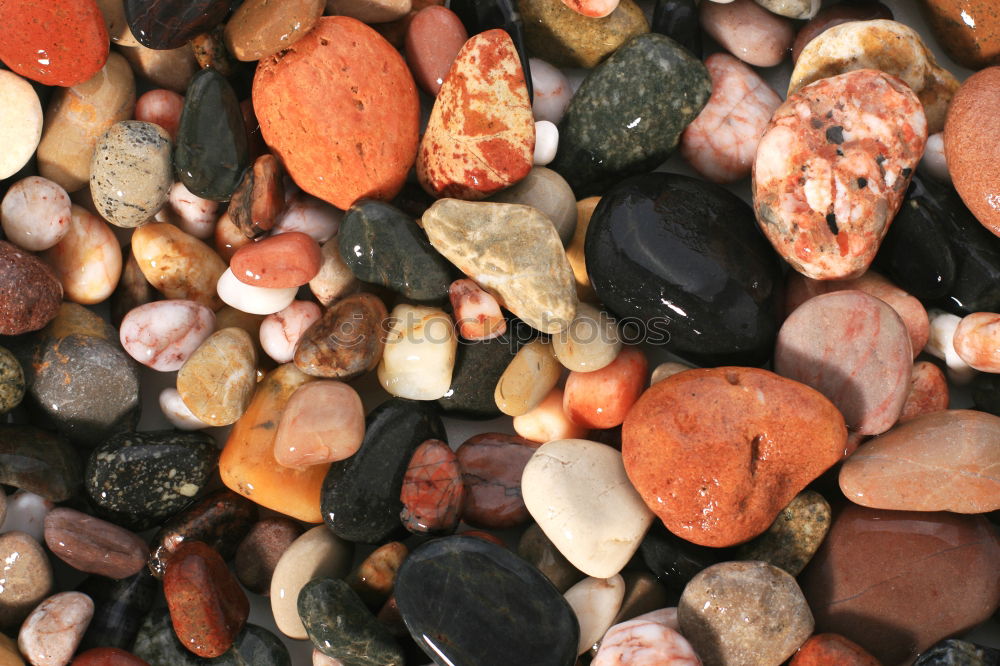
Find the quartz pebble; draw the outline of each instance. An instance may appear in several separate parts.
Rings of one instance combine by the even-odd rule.
[[[0,627],[7,631],[18,626],[49,593],[53,585],[53,574],[49,560],[44,550],[35,539],[21,531],[7,531],[0,536],[0,561],[4,562],[1,570],[5,583],[0,593]]]
[[[963,319],[955,315],[938,310],[930,310],[928,314],[929,318],[929,336],[925,351],[929,354],[944,361],[947,367],[949,379],[960,385],[968,383],[976,373],[957,352],[954,345],[955,332]]]
[[[180,122],[180,118],[184,104],[184,97],[173,91],[160,88],[145,92],[137,99],[134,114],[134,120],[156,124],[166,131],[172,141],[176,140]]]
[[[494,396],[497,407],[505,414],[516,417],[527,413],[539,405],[558,383],[562,371],[553,353],[553,345],[540,340],[534,340],[520,348],[504,371],[496,385]]]
[[[69,197],[65,190],[56,183],[38,176],[30,176],[11,185],[0,204],[0,218],[4,234],[9,241],[23,249],[34,252],[45,250],[59,243],[70,230],[71,220],[71,206]]]
[[[625,592],[625,583],[621,576],[617,574],[606,579],[589,577],[578,583],[565,592],[564,596],[576,615],[580,628],[580,636],[577,648],[578,653],[582,654],[591,649],[594,644],[599,642],[611,625],[620,608]]]
[[[29,162],[37,147],[42,135],[43,119],[42,108],[38,95],[27,81],[13,72],[2,70],[0,74],[0,95],[6,101],[0,113],[0,140],[6,149],[0,160],[0,179],[5,179],[14,175]]]
[[[555,158],[558,152],[559,135],[559,131],[557,126],[549,121],[543,120],[535,122],[535,132],[536,138],[532,161],[535,166],[545,166],[551,163]]]
[[[561,70],[538,58],[530,58],[530,66],[533,92],[532,107],[533,115],[536,121],[536,145],[538,141],[537,121],[547,121],[555,125],[560,122],[572,98],[573,90],[567,77]]]
[[[971,367],[982,372],[1000,373],[1000,315],[994,313],[978,312],[967,315],[963,318],[955,330],[953,341],[954,348],[959,357]]]
[[[211,309],[192,301],[178,300],[165,300],[146,304],[130,311],[121,322],[119,333],[122,346],[137,362],[159,371],[168,372],[179,370],[190,356],[212,332],[215,326],[215,316]]]
[[[241,4],[227,21],[224,34],[226,48],[238,60],[250,62],[264,59],[290,47],[309,32],[323,13],[325,0],[297,0],[293,2],[273,3],[263,0],[252,0]]]
[[[205,240],[213,236],[218,218],[218,202],[196,196],[181,182],[177,182],[171,187],[168,198],[170,209],[173,213],[178,227],[183,231],[198,239]]]
[[[449,287],[448,292],[458,330],[462,338],[469,340],[488,340],[504,334],[507,328],[505,319],[495,298],[480,288],[473,280],[461,279],[453,282]]]
[[[195,416],[185,404],[176,388],[169,387],[164,389],[159,396],[159,406],[165,417],[175,428],[186,431],[203,429],[210,426]]]
[[[456,451],[465,489],[462,518],[467,523],[476,527],[495,529],[514,527],[527,521],[529,513],[522,498],[521,480],[525,466],[537,448],[535,444],[520,437],[499,433],[481,433],[465,441]]]
[[[392,395],[417,400],[435,400],[444,396],[450,387],[457,346],[457,341],[452,320],[442,309],[401,304],[396,306],[390,314],[384,350],[377,372],[379,381],[383,388]]]
[[[33,666],[66,666],[70,661],[94,613],[94,604],[90,597],[79,592],[61,592],[50,597],[41,603],[25,620],[18,634],[18,647]]]
[[[551,337],[552,351],[559,363],[569,370],[580,373],[594,372],[606,367],[618,358],[621,348],[621,344],[615,322],[610,316],[587,303],[579,303],[573,321],[567,329]]]
[[[829,633],[815,634],[799,648],[789,663],[789,666],[826,666],[834,664],[841,666],[881,666],[881,663],[865,650],[851,640],[837,634]]]
[[[121,527],[69,508],[61,507],[48,512],[45,518],[44,538],[51,552],[77,570],[116,579],[132,576],[143,568],[148,551],[145,541],[137,535]]]
[[[951,176],[947,165],[944,142],[944,135],[942,131],[929,136],[926,144],[925,151],[920,163],[921,169],[937,180],[946,183],[951,183]]]
[[[218,279],[216,288],[219,298],[225,303],[237,309],[250,314],[266,315],[275,313],[285,309],[293,302],[297,293],[297,287],[263,287],[241,281],[229,267],[225,270]]]
[[[702,663],[689,642],[678,632],[675,619],[672,626],[664,619],[667,614],[662,611],[655,611],[614,625],[605,634],[600,643],[600,648],[591,663],[595,666],[621,666],[625,664],[632,666],[698,666]],[[671,615],[676,616],[676,609],[663,609],[675,611]]]
[[[224,328],[207,337],[184,362],[177,375],[177,389],[186,405],[197,418],[212,426],[221,426],[233,424],[247,410],[256,384],[255,368],[257,359],[252,339],[244,330],[236,328]]]
[[[168,298],[193,300],[216,311],[223,305],[216,293],[216,285],[227,266],[210,247],[195,237],[170,224],[160,223],[148,223],[133,232],[131,243],[132,252],[143,274],[152,286]]]
[[[321,200],[302,192],[296,192],[285,204],[275,220],[275,224],[271,231],[272,235],[295,231],[305,233],[319,243],[324,245],[337,234],[343,215],[342,211]],[[338,244],[334,243],[332,247],[336,248]]]
[[[577,217],[575,196],[571,187],[560,174],[543,166],[535,166],[525,177],[515,184],[492,196],[490,201],[531,206],[542,213],[552,222],[563,244],[567,245],[574,235]],[[556,154],[553,145],[552,158]]]
[[[313,376],[349,380],[375,368],[381,359],[385,343],[387,312],[381,300],[372,294],[362,293],[346,297],[333,303],[313,325],[303,333],[295,350],[294,361],[296,367],[303,372]]]
[[[302,535],[303,529],[295,522],[287,518],[278,516],[261,520],[254,525],[239,544],[235,552],[234,571],[241,584],[252,592],[265,596],[269,596],[271,583],[277,564],[284,553],[298,537]]]
[[[465,488],[458,458],[448,445],[440,440],[431,439],[421,443],[414,452],[404,475],[400,498],[403,505],[400,520],[409,531],[419,534],[426,533],[451,533],[458,525],[465,498]]]
[[[735,0],[724,4],[712,1],[700,3],[700,20],[704,31],[731,53],[749,65],[759,67],[770,67],[778,65],[787,55],[795,36],[791,22],[766,10],[753,0]]]
[[[898,421],[903,423],[923,414],[947,409],[949,404],[949,392],[947,380],[944,374],[938,366],[928,361],[920,361],[914,364],[911,376],[911,385]]]
[[[645,388],[648,366],[645,354],[637,347],[627,347],[622,349],[611,363],[599,369],[585,372],[571,371],[565,382],[563,409],[569,419],[578,425],[591,429],[607,429],[621,425],[630,409]]]
[[[570,439],[586,437],[589,431],[586,427],[574,423],[566,413],[563,406],[565,402],[563,390],[557,387],[551,390],[538,405],[524,414],[514,417],[513,426],[516,433],[520,436],[530,441],[541,443],[559,439]]]
[[[99,214],[106,220],[119,227],[134,228],[144,223],[154,216],[167,202],[173,179],[171,156],[171,138],[165,129],[152,123],[131,120],[115,123],[97,142],[90,164],[90,193]]]
[[[464,25],[455,13],[441,5],[432,4],[413,14],[406,31],[405,50],[407,61],[416,82],[424,91],[433,96],[437,95],[455,59],[468,38],[468,34]]]
[[[119,244],[110,227],[100,218],[81,207],[73,205],[71,209],[71,219],[67,231],[60,241],[44,252],[42,258],[54,271],[62,283],[64,297],[70,301],[82,304],[95,304],[106,300],[113,292],[121,275],[122,267],[122,256]]]
[[[259,334],[261,346],[266,353],[277,363],[286,363],[292,360],[295,349],[302,334],[313,324],[320,319],[322,312],[318,305],[310,301],[293,301],[290,305],[276,313],[269,314],[261,323]]]
[[[274,458],[278,463],[287,467],[300,467],[332,462],[345,459],[357,452],[363,441],[365,429],[364,420],[365,414],[361,399],[353,388],[341,382],[330,380],[323,380],[303,384],[292,394],[279,420],[274,441]]]
[[[739,559],[762,561],[786,571],[793,576],[798,576],[811,559],[827,534],[831,521],[831,508],[825,498],[815,491],[805,490],[794,498],[779,514],[767,531],[739,548]]]

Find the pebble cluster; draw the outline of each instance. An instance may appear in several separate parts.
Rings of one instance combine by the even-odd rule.
[[[922,32],[895,19],[891,6],[867,0],[0,0],[0,666],[424,666],[997,666],[1000,565],[1000,10],[995,0],[919,0]],[[789,71],[787,88],[772,89],[778,71]]]

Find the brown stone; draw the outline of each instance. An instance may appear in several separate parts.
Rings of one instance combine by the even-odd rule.
[[[993,65],[1000,65],[1000,7],[992,0],[923,0],[924,14],[938,43],[950,57],[964,67],[976,70]]]
[[[268,0],[250,0],[240,5],[227,22],[224,35],[227,48],[240,61],[253,61],[263,59],[289,47],[310,31],[324,11],[324,0],[295,0],[280,2]]]
[[[813,636],[801,646],[789,663],[789,666],[882,666],[880,662],[869,653],[854,642],[840,635],[831,633],[824,633]]]
[[[198,64],[202,69],[211,68],[217,71],[224,76],[229,77],[233,76],[234,70],[234,64],[231,56],[225,47],[223,33],[223,26],[217,26],[210,31],[198,34],[190,40],[190,46]]]
[[[144,539],[130,531],[103,520],[66,507],[59,507],[46,514],[44,524],[44,535],[46,544],[55,555],[77,570],[115,579],[121,579],[133,575],[144,567],[149,550]]]
[[[164,88],[178,93],[184,94],[191,79],[199,67],[192,48],[188,44],[172,50],[156,50],[137,44],[132,47],[120,47],[121,52],[138,75],[153,83],[155,87]]]
[[[519,436],[497,433],[483,433],[466,440],[456,451],[466,490],[462,516],[465,522],[476,527],[495,529],[515,527],[531,518],[521,495],[521,477],[525,466],[539,445]]]
[[[227,211],[234,225],[238,228],[249,238],[256,238],[265,234],[272,229],[278,216],[285,206],[285,199],[282,174],[279,162],[273,155],[266,154],[257,158],[254,162],[252,168],[246,170],[237,188],[233,193]]]
[[[910,388],[899,418],[900,423],[910,420],[923,414],[947,409],[949,404],[949,390],[946,375],[936,364],[926,361],[919,361],[913,365]]]
[[[346,579],[347,583],[370,608],[377,610],[387,601],[393,590],[398,569],[409,554],[408,548],[400,542],[390,542],[374,550]]]
[[[593,18],[584,16],[574,11],[560,0],[517,0],[517,8],[524,22],[525,40],[529,53],[559,67],[574,67],[593,68],[633,37],[649,32],[649,25],[642,9],[632,0],[622,0],[614,11],[604,18]]]
[[[336,302],[325,311],[321,319],[312,325],[301,337],[295,352],[294,363],[299,370],[313,376],[349,380],[375,368],[380,361],[385,343],[385,328],[383,324],[388,315],[385,306],[378,297],[368,293],[360,293],[343,298]]]
[[[458,16],[449,9],[439,5],[431,5],[414,14],[409,23],[405,40],[405,50],[407,61],[416,82],[424,91],[436,96],[456,57],[468,38],[467,31]]]
[[[0,628],[7,630],[17,627],[33,609],[47,596],[53,585],[53,573],[46,553],[36,540],[24,532],[12,531],[0,535],[0,560],[3,564],[0,573],[4,583],[0,591]]]
[[[304,532],[296,522],[281,516],[264,519],[255,524],[237,547],[234,565],[236,576],[243,585],[251,591],[265,596],[269,594],[271,581],[277,562],[290,545]]]
[[[0,335],[18,335],[43,328],[58,313],[63,294],[61,283],[51,268],[32,254],[6,241],[0,241]]]

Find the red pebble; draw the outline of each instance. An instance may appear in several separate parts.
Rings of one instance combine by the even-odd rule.
[[[458,525],[465,492],[457,456],[446,443],[436,439],[431,439],[424,442],[415,450],[404,476],[400,499],[404,506],[400,516],[405,528],[416,533],[439,532],[452,532]]]
[[[320,248],[316,241],[306,234],[299,232],[289,232],[266,238],[239,248],[233,255],[230,264],[234,276],[243,283],[266,288],[285,288],[301,286],[317,275],[322,263],[322,258]]]
[[[564,413],[576,424],[591,429],[608,429],[622,424],[628,411],[637,400],[645,385],[648,367],[647,361],[642,351],[635,347],[627,347],[622,349],[613,362],[598,370],[590,372],[571,372],[566,381],[563,402]]]
[[[432,95],[436,96],[458,53],[468,39],[468,34],[460,18],[452,11],[442,6],[434,5],[425,8],[415,14],[410,21],[406,34],[405,45],[406,59],[416,82],[423,90]]]
[[[150,666],[146,661],[121,649],[113,648],[104,647],[92,649],[80,654],[71,662],[71,666]]]
[[[179,127],[180,117],[184,103],[184,97],[175,92],[164,89],[155,89],[145,93],[137,100],[133,119],[156,124],[166,130],[172,139],[176,140],[177,132]]]
[[[824,633],[813,636],[802,645],[790,661],[788,666],[882,666],[880,662],[863,648],[852,641],[838,634],[830,633]]]
[[[191,652],[201,657],[210,658],[218,657],[228,650],[245,624],[249,613],[249,603],[246,595],[220,555],[205,543],[192,541],[182,544],[170,559],[163,580],[164,593],[175,633],[182,644]]]
[[[530,517],[522,499],[520,482],[524,467],[539,445],[519,436],[500,433],[483,433],[467,440],[456,451],[465,486],[465,496],[462,519],[472,526],[491,529],[503,529],[517,526],[527,521]]]

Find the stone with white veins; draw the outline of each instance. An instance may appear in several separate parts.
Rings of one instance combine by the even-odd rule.
[[[592,666],[621,666],[625,664],[632,666],[701,666],[701,662],[688,641],[679,632],[676,608],[667,608],[653,611],[613,626],[604,635],[601,646],[592,662]]]

